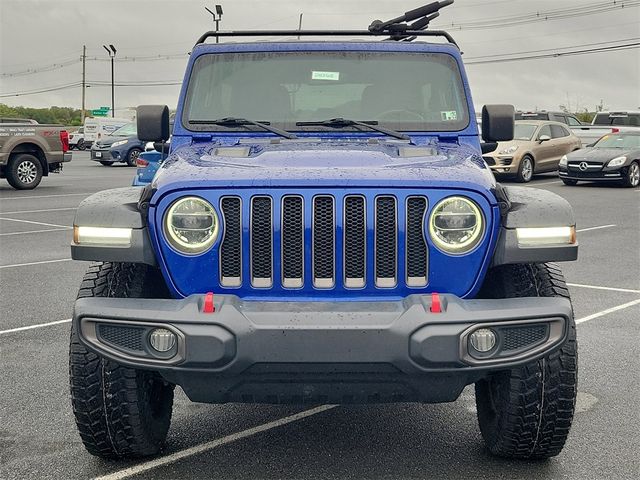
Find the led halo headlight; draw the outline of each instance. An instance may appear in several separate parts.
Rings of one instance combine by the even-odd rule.
[[[470,252],[480,243],[485,229],[482,212],[475,202],[465,197],[459,196],[452,196],[441,200],[433,209],[429,221],[429,234],[436,247],[445,253],[454,254],[464,254]]]
[[[216,241],[219,231],[219,219],[214,207],[204,199],[197,197],[184,197],[175,201],[166,212],[164,220],[164,230],[166,238],[171,246],[180,253],[191,255],[199,254],[209,249]]]

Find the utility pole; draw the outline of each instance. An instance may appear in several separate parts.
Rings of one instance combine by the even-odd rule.
[[[82,64],[82,97],[81,120],[81,124],[84,125],[85,115],[85,99],[86,77],[86,45],[83,45]]]
[[[114,88],[114,61],[116,53],[116,49],[113,44],[109,44],[109,48],[105,45],[102,46],[108,53],[111,60],[111,101],[112,105],[111,109],[112,113],[112,117],[115,117]]]
[[[303,13],[300,13],[299,18],[299,24],[298,31],[301,31],[302,29]],[[300,40],[300,35],[298,35],[297,39]]]

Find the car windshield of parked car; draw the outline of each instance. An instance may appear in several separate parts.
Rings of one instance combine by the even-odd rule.
[[[596,148],[611,148],[634,149],[640,149],[640,135],[628,135],[619,134],[615,135],[607,135],[601,138],[595,145]]]
[[[136,123],[129,123],[117,129],[109,135],[114,136],[132,136],[137,135],[137,127]]]
[[[514,133],[514,140],[530,140],[532,139],[537,128],[537,125],[533,124],[520,123],[516,123]]]
[[[288,130],[318,130],[336,128],[328,126],[299,126],[297,122],[314,122],[337,118],[376,122],[394,130],[435,131],[460,131],[469,124],[468,106],[460,72],[454,57],[444,54],[336,51],[332,52],[273,52],[210,54],[202,55],[195,61],[188,88],[183,119],[184,127],[191,130],[221,130],[254,128],[246,125],[213,125],[205,122],[231,117],[269,123]]]

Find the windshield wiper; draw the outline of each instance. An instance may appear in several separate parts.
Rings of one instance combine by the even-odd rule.
[[[286,131],[269,125],[269,122],[260,122],[238,117],[227,117],[215,120],[190,120],[188,124],[210,124],[224,126],[231,126],[253,125],[288,139],[294,139],[299,138],[294,134]]]
[[[322,121],[297,122],[296,126],[324,126],[336,128],[343,128],[353,126],[365,127],[378,132],[403,140],[411,140],[408,135],[383,127],[377,125],[378,121],[357,121],[340,117]]]

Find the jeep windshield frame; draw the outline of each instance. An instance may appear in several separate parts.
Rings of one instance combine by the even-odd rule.
[[[230,117],[259,118],[273,126],[291,132],[336,132],[330,125],[300,125],[300,122],[320,122],[329,118],[347,118],[373,123],[400,132],[461,132],[470,125],[470,107],[461,68],[454,56],[444,51],[403,51],[382,49],[316,50],[274,48],[270,50],[219,52],[205,52],[194,58],[186,87],[181,120],[182,127],[191,132],[240,132],[244,135],[258,133],[236,125],[212,125],[201,122],[206,119]],[[340,130],[363,134],[362,130],[355,125]]]

